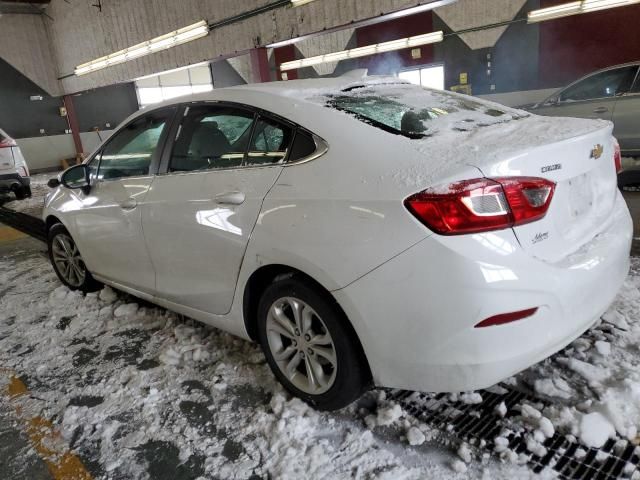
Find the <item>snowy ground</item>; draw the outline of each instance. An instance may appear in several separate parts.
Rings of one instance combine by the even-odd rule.
[[[35,216],[39,218],[44,205],[44,198],[47,193],[51,191],[47,185],[48,180],[57,176],[59,172],[52,172],[50,173],[44,173],[31,176],[31,184],[32,196],[23,200],[15,200],[14,194],[0,194],[0,203],[3,203],[3,206],[10,209]]]
[[[23,410],[51,419],[62,431],[64,440],[76,451],[96,478],[238,479],[259,478],[378,478],[382,479],[515,478],[530,478],[527,468],[486,458],[483,462],[468,458],[464,449],[461,456],[427,439],[433,434],[428,427],[405,415],[399,407],[383,400],[380,392],[373,392],[357,405],[335,414],[319,413],[286,394],[275,381],[258,347],[215,330],[185,322],[170,312],[141,303],[107,288],[99,294],[83,296],[60,286],[43,254],[32,249],[7,254],[0,259],[0,367],[16,370],[32,392]]]

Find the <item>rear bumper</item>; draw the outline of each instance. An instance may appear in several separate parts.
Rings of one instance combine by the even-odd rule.
[[[0,191],[7,191],[12,190],[15,186],[26,187],[30,187],[30,177],[23,177],[16,173],[12,173],[10,174],[0,174]]]
[[[613,302],[628,273],[630,248],[632,237],[632,221],[623,198],[618,194],[615,211],[601,233],[577,252],[557,263],[551,264],[532,257],[523,251],[511,230],[457,237],[431,236],[342,290],[333,292],[351,320],[363,344],[376,384],[391,387],[430,391],[462,391],[488,387],[524,369],[563,348],[594,324]],[[495,315],[533,308],[540,308],[534,316],[506,325],[483,328],[474,328],[480,321]]]

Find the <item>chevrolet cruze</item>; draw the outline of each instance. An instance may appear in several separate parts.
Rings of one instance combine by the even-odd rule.
[[[72,167],[52,181],[44,212],[52,264],[61,281],[70,288],[88,292],[106,284],[260,344],[276,377],[291,392],[323,410],[344,407],[373,385],[430,391],[459,391],[488,387],[563,348],[590,327],[611,304],[628,271],[632,221],[615,182],[621,155],[608,121],[540,117],[473,98],[411,85],[394,78],[342,78],[233,87],[150,107],[131,116],[81,165]]]

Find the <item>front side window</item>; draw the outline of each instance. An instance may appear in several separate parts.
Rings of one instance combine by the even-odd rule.
[[[242,165],[251,138],[254,116],[253,112],[232,107],[209,106],[204,105],[190,108],[181,126],[178,137],[174,146],[169,166],[169,172],[181,172],[238,167]]]
[[[276,164],[283,162],[287,154],[293,135],[293,129],[277,121],[264,117],[260,117],[256,124],[248,154],[247,165]]]
[[[101,152],[99,152],[89,161],[87,165],[89,169],[89,174],[91,183],[93,184],[98,175],[98,170],[101,156]]]
[[[617,94],[625,92],[630,88],[637,71],[637,67],[631,66],[602,72],[591,76],[566,89],[560,96],[560,100],[568,102],[613,97]]]
[[[116,179],[118,178],[148,175],[152,160],[157,153],[160,139],[164,130],[173,116],[175,109],[163,109],[140,117],[117,132],[102,151],[98,173],[98,178],[102,180]]]
[[[630,90],[630,93],[640,93],[640,70],[636,75],[636,77],[635,82],[633,86]]]

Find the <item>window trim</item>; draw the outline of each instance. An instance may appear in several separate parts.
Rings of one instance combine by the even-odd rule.
[[[271,168],[277,167],[285,168],[309,162],[321,157],[329,151],[329,144],[321,137],[301,126],[279,115],[254,106],[238,102],[219,100],[198,100],[174,105],[179,107],[174,118],[172,127],[168,133],[156,175],[160,176],[189,175],[250,169]],[[188,113],[191,107],[206,105],[235,108],[248,111],[254,114],[254,121],[249,146],[252,142],[258,118],[262,116],[284,124],[293,129],[292,139],[283,163],[273,164],[265,164],[245,165],[247,151],[245,153],[245,157],[241,166],[183,172],[169,172],[169,165],[177,135],[182,125],[182,120]],[[288,162],[292,146],[299,128],[311,135],[316,145],[316,151],[312,154],[293,162]]]
[[[629,91],[614,94],[613,96],[597,97],[580,100],[574,100],[570,101],[562,99],[563,93],[578,84],[588,80],[596,75],[612,71],[619,70],[626,68],[636,68],[635,80],[631,82],[629,89],[630,91],[638,80],[639,82],[640,64],[631,64],[629,65],[625,65],[608,68],[594,72],[575,81],[560,91],[556,96],[558,99],[557,105],[561,105],[583,103],[596,101],[615,100],[615,99],[630,93]]]
[[[176,122],[176,115],[180,109],[178,105],[159,106],[151,110],[140,110],[141,114],[136,116],[116,130],[95,153],[95,154],[88,158],[84,163],[88,164],[100,155],[97,167],[95,182],[92,186],[107,182],[119,181],[123,179],[135,179],[146,178],[156,175],[159,167],[160,161],[164,154],[169,136],[169,132],[173,129],[173,126]],[[147,175],[141,175],[104,179],[99,179],[99,174],[102,161],[102,155],[104,150],[113,140],[113,139],[127,127],[145,116],[146,116],[162,110],[174,110],[173,114],[169,116],[167,123],[158,141],[156,149],[153,154],[149,165],[149,169]]]

